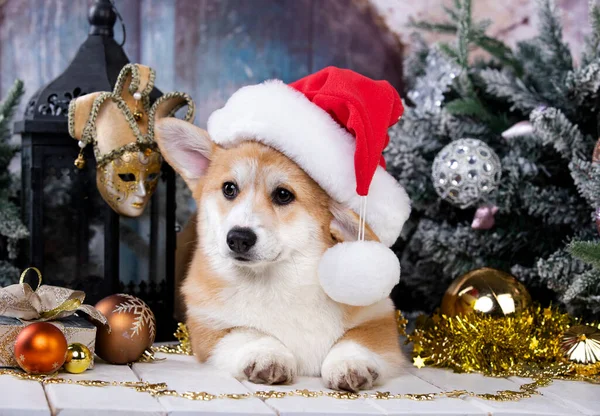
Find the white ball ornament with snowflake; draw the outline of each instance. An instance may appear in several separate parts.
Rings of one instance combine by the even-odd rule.
[[[478,139],[466,138],[451,142],[440,151],[434,160],[432,170],[432,178],[435,190],[441,198],[462,209],[472,206],[484,200],[497,189],[501,176],[501,163],[496,153],[485,143]]]

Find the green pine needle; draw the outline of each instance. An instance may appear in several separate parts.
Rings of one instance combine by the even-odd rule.
[[[537,0],[540,21],[539,30],[539,38],[540,42],[553,58],[553,65],[557,70],[564,71],[568,71],[573,69],[572,58],[568,45],[563,41],[562,28],[559,12],[554,0]]]
[[[22,81],[17,80],[9,91],[5,99],[0,105],[0,234],[7,243],[5,244],[6,250],[6,255],[9,261],[13,261],[17,256],[17,241],[26,237],[28,233],[26,228],[21,221],[19,210],[10,200],[10,189],[14,180],[12,175],[8,168],[10,162],[17,149],[10,143],[12,128],[12,120],[18,107],[20,100],[24,94],[24,86]],[[6,259],[0,258],[0,263],[6,263]],[[1,276],[3,279],[7,276]]]
[[[591,162],[591,152],[598,138],[600,84],[600,0],[590,1],[590,23],[592,28],[581,67],[574,68],[569,47],[563,40],[559,12],[553,0],[538,0],[538,35],[520,42],[514,50],[485,32],[490,21],[473,21],[471,14],[471,0],[455,0],[445,9],[447,22],[412,22],[423,30],[454,35],[450,42],[422,48],[409,89],[412,103],[406,106],[402,121],[390,130],[390,145],[386,153],[389,170],[406,189],[413,202],[413,211],[396,249],[403,266],[402,292],[398,300],[408,309],[431,310],[438,306],[445,287],[456,277],[467,271],[484,266],[500,268],[513,274],[529,287],[532,294],[549,293],[572,314],[600,319],[600,241],[565,245],[565,240],[588,240],[595,232],[590,225],[590,212],[596,209],[600,192],[600,164]],[[441,199],[431,178],[434,159],[449,142],[466,137],[480,139],[493,148],[501,160],[502,174],[497,191],[475,202],[470,209],[460,209]],[[475,209],[484,204],[493,204],[499,207],[494,227],[486,230],[474,230],[471,226]],[[474,60],[468,56],[475,47],[486,51],[492,59]],[[522,132],[503,137],[503,133],[517,122],[524,122]],[[429,60],[441,71],[425,71],[423,64]]]
[[[598,0],[589,0],[589,22],[591,29],[591,34],[586,39],[585,49],[582,58],[582,65],[588,64],[595,60],[599,56],[600,38],[600,5],[598,4]]]
[[[468,68],[469,47],[470,41],[472,23],[471,18],[471,0],[463,0],[460,5],[458,26],[457,35],[457,42],[458,62],[464,69]]]
[[[10,89],[4,101],[0,103],[0,144],[5,143],[10,139],[12,119],[24,93],[24,86],[22,80],[17,80]]]
[[[459,98],[446,103],[445,107],[448,112],[453,115],[458,115],[475,117],[479,118],[483,120],[487,119],[488,113],[484,109],[479,101],[473,98]]]
[[[448,22],[435,23],[424,21],[419,21],[415,20],[411,17],[408,23],[408,27],[430,32],[436,33],[449,34],[455,34],[457,30],[457,26],[455,24]]]
[[[600,241],[572,241],[568,246],[568,251],[575,257],[589,264],[598,269],[600,269]]]
[[[501,41],[482,34],[475,37],[474,42],[479,47],[487,52],[494,58],[498,60],[502,64],[512,67],[517,76],[521,76],[523,72],[523,68],[521,64],[515,56],[511,49],[506,44]]]
[[[447,43],[443,42],[442,41],[439,45],[441,51],[443,52],[451,58],[457,61],[458,61],[459,57],[458,51],[454,47]]]

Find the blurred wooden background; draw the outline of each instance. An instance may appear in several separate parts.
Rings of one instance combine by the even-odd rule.
[[[401,87],[402,46],[396,37],[387,30],[366,0],[117,0],[116,5],[126,24],[127,38],[124,48],[131,61],[148,65],[157,70],[157,86],[164,92],[176,90],[189,92],[198,105],[197,124],[204,126],[209,114],[220,106],[240,86],[259,82],[269,78],[277,77],[289,82],[328,65],[335,65],[354,69],[371,77],[387,79],[397,87]],[[87,35],[88,29],[87,13],[92,0],[0,0],[0,97],[4,94],[16,77],[24,80],[28,98],[37,89],[61,73]],[[117,42],[123,38],[118,21],[115,28]]]
[[[127,29],[127,41],[124,47],[131,61],[153,66],[158,72],[158,85],[163,91],[178,90],[189,92],[199,105],[198,124],[203,126],[209,113],[220,106],[232,92],[242,85],[255,83],[275,76],[289,82],[329,64],[351,68],[373,77],[388,79],[399,88],[401,83],[402,42],[409,44],[408,18],[444,20],[443,5],[451,5],[451,0],[116,0],[117,7],[123,16]],[[64,69],[87,34],[88,24],[86,16],[92,0],[0,0],[0,98],[18,76],[25,81],[28,97],[38,88],[55,77]],[[473,13],[475,19],[492,18],[490,33],[511,45],[536,33],[536,2],[532,0],[473,0]],[[587,0],[556,0],[563,17],[565,39],[571,46],[577,61],[585,35],[590,32],[587,20]],[[118,22],[115,28],[117,41],[123,38]],[[427,39],[432,42],[444,37],[430,34]]]

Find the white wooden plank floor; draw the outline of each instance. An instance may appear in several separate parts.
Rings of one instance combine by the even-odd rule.
[[[541,395],[515,402],[497,402],[471,398],[458,399],[447,398],[428,401],[360,399],[352,401],[344,401],[326,397],[311,398],[295,397],[261,400],[257,398],[236,400],[193,401],[172,397],[153,398],[146,393],[139,393],[124,387],[107,387],[97,388],[63,384],[42,386],[36,382],[19,380],[9,376],[0,376],[0,415],[45,415],[83,415],[87,416],[104,415],[116,416],[121,415],[277,415],[288,416],[306,414],[314,416],[330,414],[363,416],[370,415],[527,415],[595,415],[600,416],[600,386],[579,382],[557,381],[541,390]],[[325,390],[320,379],[303,377],[291,386],[264,386],[238,381],[208,366],[197,363],[192,357],[157,354],[166,361],[154,363],[138,363],[131,367],[110,365],[99,362],[94,369],[80,375],[61,374],[72,379],[166,382],[170,388],[180,391],[206,391],[212,393],[243,393],[261,390],[273,390],[286,391],[298,389]],[[449,371],[429,368],[419,369],[408,367],[403,375],[376,389],[396,393],[430,393],[445,390],[464,389],[477,392],[493,392],[503,389],[517,389],[519,385],[530,380],[514,378],[507,379],[489,378],[474,374],[455,374]]]

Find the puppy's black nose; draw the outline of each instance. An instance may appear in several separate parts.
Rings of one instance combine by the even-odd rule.
[[[233,228],[228,232],[227,237],[227,243],[229,247],[233,252],[241,254],[249,251],[251,247],[255,245],[257,238],[256,234],[249,228]]]

